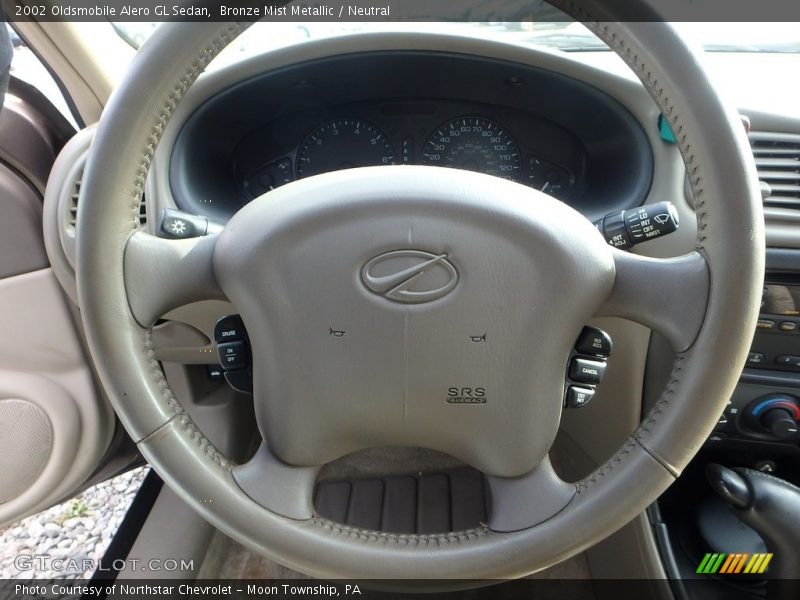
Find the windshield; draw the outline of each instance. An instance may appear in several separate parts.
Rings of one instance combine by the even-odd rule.
[[[595,51],[609,51],[608,47],[580,23],[570,22],[408,22],[402,23],[372,22],[368,23],[346,22],[258,22],[235,42],[236,53],[242,58],[275,48],[307,40],[357,32],[424,31],[461,34],[497,38],[518,43],[544,46],[568,52]],[[738,23],[734,22],[708,23],[676,23],[686,37],[709,52],[759,52],[800,53],[800,28],[797,23]],[[130,43],[138,48],[160,24],[155,22],[120,22],[114,24],[118,32]]]

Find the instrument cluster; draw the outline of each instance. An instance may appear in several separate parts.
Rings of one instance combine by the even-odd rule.
[[[395,50],[337,54],[278,68],[267,68],[253,77],[223,74],[229,83],[205,99],[184,119],[170,154],[169,181],[177,209],[224,223],[247,203],[282,185],[326,172],[375,165],[427,165],[475,171],[527,185],[562,200],[593,221],[613,211],[641,206],[648,193],[653,175],[653,152],[641,123],[617,100],[586,82],[529,64],[445,51]]]
[[[354,115],[331,118],[313,125],[289,151],[279,156],[274,156],[277,150],[255,148],[252,139],[242,151],[270,157],[241,175],[241,186],[248,200],[295,180],[327,172],[357,167],[404,164],[419,164],[475,171],[528,185],[561,199],[567,199],[580,177],[581,164],[580,147],[575,143],[572,154],[561,162],[530,150],[531,141],[511,131],[497,120],[478,113],[463,114],[441,120],[439,105],[430,102],[424,106],[426,114],[419,114],[420,105],[408,106],[394,102],[387,112],[386,105],[377,108],[384,121],[380,126],[369,119]],[[416,115],[402,114],[417,111]],[[384,131],[387,125],[391,132]]]

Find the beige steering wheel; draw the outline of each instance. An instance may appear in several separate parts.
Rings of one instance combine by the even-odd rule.
[[[246,27],[238,24],[206,23],[163,25],[142,48],[103,113],[84,180],[80,212],[77,273],[81,311],[95,364],[121,421],[155,470],[185,501],[226,534],[282,564],[314,576],[366,578],[513,578],[544,568],[586,549],[630,521],[670,485],[705,441],[733,390],[754,332],[763,277],[763,218],[753,159],[738,116],[720,100],[691,50],[668,23],[615,23],[612,9],[600,0],[591,3],[553,2],[584,22],[632,67],[674,130],[694,194],[699,233],[695,252],[669,260],[645,258],[611,249],[587,221],[564,204],[528,188],[482,175],[429,167],[380,167],[325,174],[290,184],[256,199],[234,216],[220,235],[178,241],[156,238],[137,230],[139,202],[155,148],[178,102],[212,58]],[[607,463],[576,485],[559,480],[546,457],[559,423],[564,369],[570,347],[582,325],[594,315],[614,315],[633,319],[665,334],[678,354],[667,388],[636,431]],[[438,535],[398,535],[352,528],[316,516],[310,497],[319,465],[356,449],[381,445],[423,446],[447,452],[484,471],[491,491],[490,520],[479,528]],[[167,311],[191,301],[226,297],[238,308],[247,326],[253,349],[255,407],[264,443],[250,462],[237,466],[219,452],[196,427],[172,393],[153,352],[149,328]],[[446,297],[419,304],[396,303],[365,288],[359,274],[369,259],[392,250],[445,252],[460,280]],[[494,400],[477,411],[451,411],[433,400],[429,391],[481,368]],[[446,353],[438,342],[467,319],[486,318],[497,342],[481,360],[457,348]],[[330,314],[358,322],[364,337],[332,355],[315,335]],[[548,341],[546,357],[525,343],[531,335]],[[416,376],[403,378],[397,361]]]

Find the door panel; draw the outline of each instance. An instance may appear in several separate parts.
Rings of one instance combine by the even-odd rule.
[[[49,124],[46,112],[35,108],[42,98],[27,99],[12,85],[0,117],[0,333],[0,498],[0,527],[67,498],[89,478],[106,452],[114,431],[115,419],[112,410],[99,391],[89,364],[75,310],[61,288],[48,262],[42,231],[42,194],[47,173],[63,143],[63,123]]]
[[[40,196],[16,174],[0,162],[0,279],[19,274],[48,267],[48,262],[44,247],[42,229],[42,202]]]

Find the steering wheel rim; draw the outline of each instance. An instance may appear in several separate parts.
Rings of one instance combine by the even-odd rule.
[[[632,67],[673,127],[694,194],[698,223],[697,251],[672,260],[647,259],[603,248],[613,258],[612,284],[601,310],[608,314],[633,318],[667,334],[679,352],[667,388],[640,426],[610,460],[577,485],[564,488],[545,460],[527,475],[489,478],[498,519],[474,530],[434,535],[399,535],[355,529],[314,516],[307,491],[317,471],[312,466],[288,467],[263,446],[251,464],[255,477],[222,456],[190,419],[170,390],[153,352],[149,327],[164,309],[201,298],[225,297],[215,276],[215,238],[168,242],[136,231],[139,202],[156,145],[176,105],[209,61],[246,27],[239,24],[175,24],[162,27],[140,51],[103,113],[84,180],[79,218],[77,273],[80,304],[90,349],[104,386],[123,424],[153,467],[184,500],[227,535],[281,563],[313,576],[368,578],[511,578],[534,572],[575,554],[623,526],[666,489],[701,446],[732,392],[744,364],[758,312],[763,271],[764,231],[755,167],[738,115],[719,100],[696,58],[672,27],[664,23],[614,23],[612,10],[598,3],[553,2],[585,23]],[[542,514],[517,516],[519,496],[544,490],[555,503]],[[169,276],[176,282],[161,294],[142,293],[162,286]],[[684,309],[687,297],[702,308],[698,315]],[[282,484],[303,494],[273,494]],[[353,174],[330,174],[329,182],[344,181]],[[651,286],[639,285],[644,275],[657,275]],[[601,15],[609,22],[592,21],[592,14]],[[728,367],[723,373],[711,369],[721,363]]]

